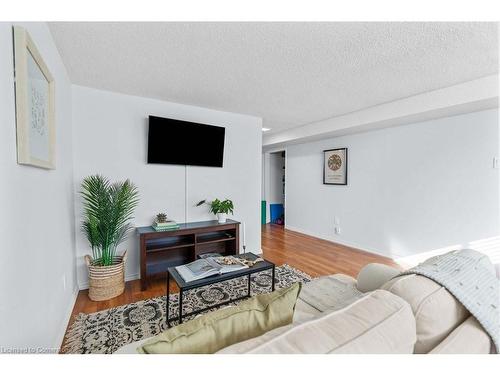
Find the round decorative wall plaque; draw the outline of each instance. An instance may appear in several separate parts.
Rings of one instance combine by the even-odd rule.
[[[342,165],[342,161],[340,157],[341,156],[334,154],[336,155],[331,155],[328,160],[328,166],[331,170],[335,171],[339,170]]]

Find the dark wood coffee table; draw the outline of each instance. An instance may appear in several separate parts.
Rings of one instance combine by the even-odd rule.
[[[251,275],[262,271],[271,270],[272,274],[271,290],[275,291],[275,264],[265,260],[262,262],[257,263],[253,266],[245,269],[219,275],[216,275],[186,283],[175,267],[169,267],[167,271],[167,287],[166,310],[166,316],[167,326],[170,327],[170,322],[174,320],[179,320],[180,325],[185,317],[203,312],[213,308],[221,306],[232,302],[250,297],[251,283]],[[183,314],[183,295],[186,291],[245,276],[248,276],[248,294],[217,304],[185,314]],[[169,315],[170,279],[172,278],[179,287],[179,317],[170,318]],[[253,253],[239,254],[238,257],[250,260],[254,260],[259,257]]]

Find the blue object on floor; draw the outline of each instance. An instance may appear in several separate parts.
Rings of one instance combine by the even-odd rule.
[[[271,223],[276,223],[277,220],[283,217],[284,213],[284,209],[283,204],[270,204],[270,219]]]

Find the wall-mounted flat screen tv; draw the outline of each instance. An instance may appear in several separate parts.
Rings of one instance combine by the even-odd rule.
[[[225,132],[225,128],[223,127],[191,122],[153,116],[149,116],[148,151],[148,163],[153,164],[171,164],[216,167],[222,167],[223,163]]]

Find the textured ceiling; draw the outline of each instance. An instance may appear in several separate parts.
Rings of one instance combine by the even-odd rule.
[[[493,74],[498,73],[498,23],[366,23],[50,23],[50,28],[73,83],[106,90],[258,116],[264,118],[264,125],[278,131],[354,111],[371,106]]]

